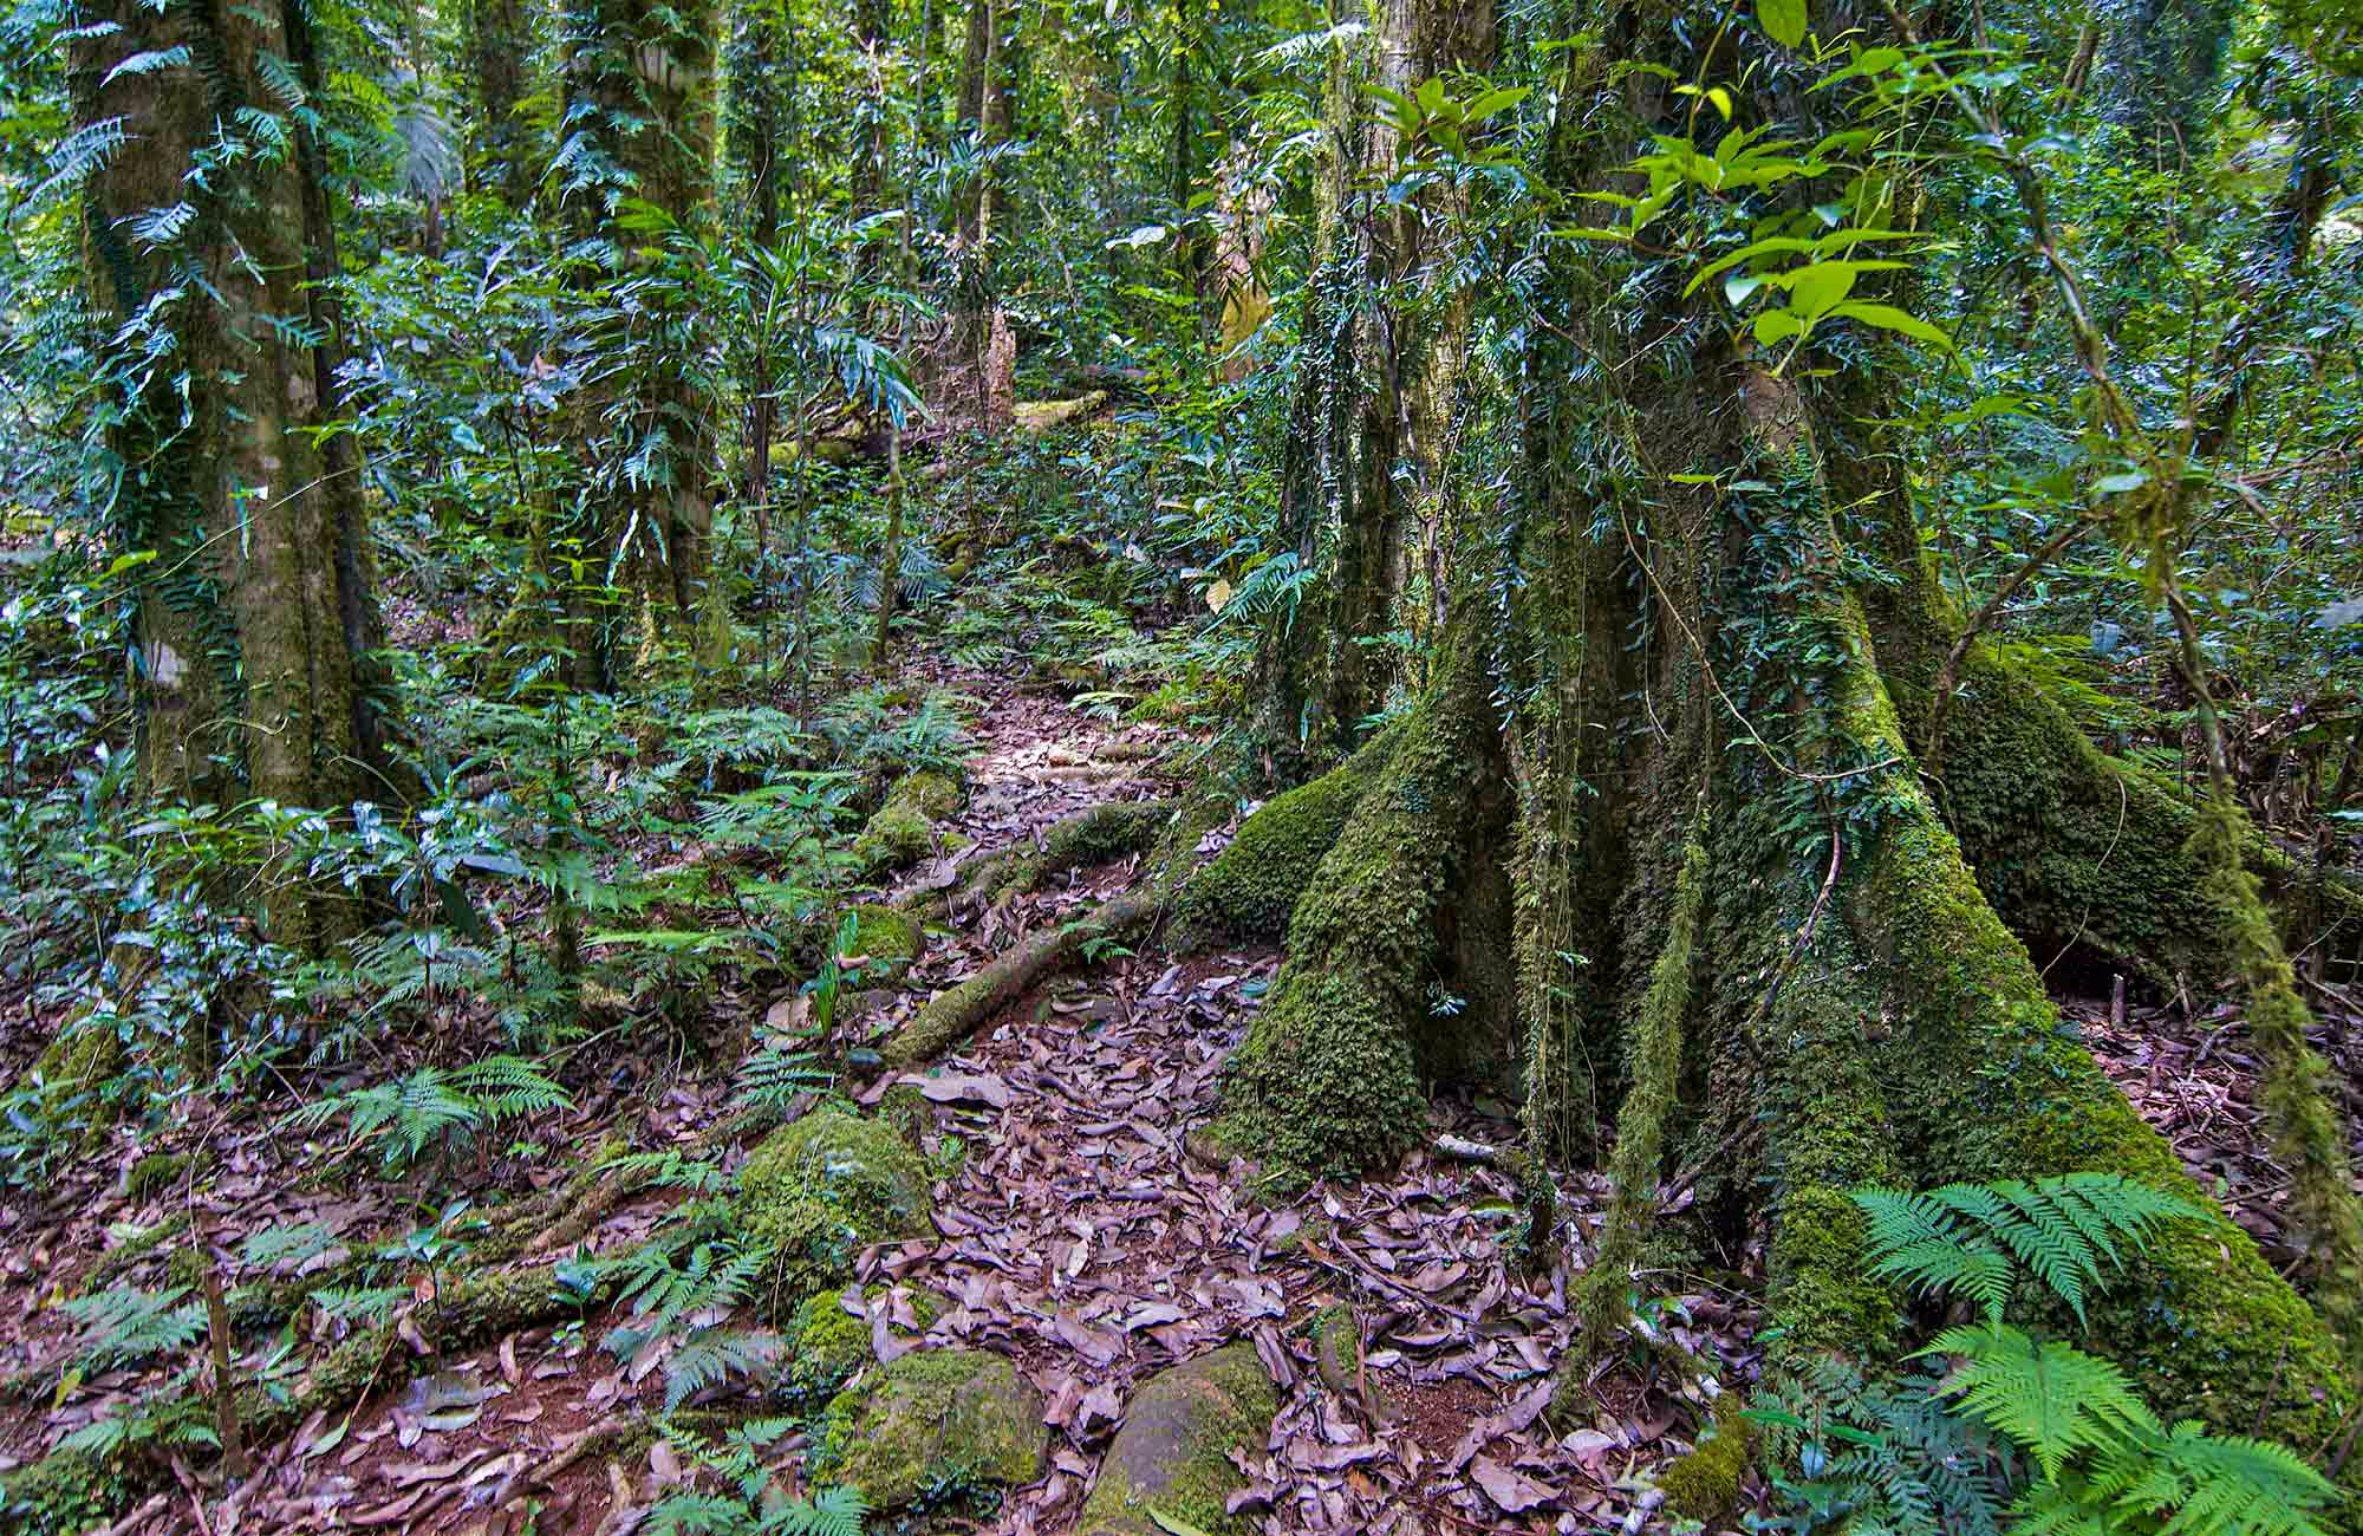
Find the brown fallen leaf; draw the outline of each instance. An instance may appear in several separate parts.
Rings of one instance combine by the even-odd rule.
[[[1540,1507],[1553,1501],[1555,1495],[1550,1488],[1486,1457],[1478,1456],[1470,1465],[1470,1475],[1490,1500],[1505,1513],[1515,1514]]]

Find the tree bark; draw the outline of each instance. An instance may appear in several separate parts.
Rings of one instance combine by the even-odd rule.
[[[251,798],[331,812],[377,787],[364,778],[376,735],[364,659],[378,632],[355,455],[347,439],[318,433],[334,419],[338,316],[328,293],[305,282],[333,274],[336,263],[316,145],[267,72],[276,59],[315,75],[307,17],[293,1],[256,10],[177,0],[163,7],[112,2],[90,13],[110,26],[79,33],[70,58],[77,123],[87,132],[118,123],[128,142],[93,173],[85,189],[85,264],[129,398],[110,445],[118,460],[117,513],[124,548],[154,554],[137,575],[134,669],[144,778],[153,795],[228,806]],[[264,901],[271,937],[300,951],[317,951],[352,930],[355,915],[345,900],[280,870]],[[169,61],[145,70],[118,67],[141,54]],[[149,341],[170,337],[160,365],[144,356]],[[190,173],[201,156],[221,161],[202,182]]]

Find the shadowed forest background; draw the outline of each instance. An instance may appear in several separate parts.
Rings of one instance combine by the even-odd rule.
[[[2363,17],[2348,0],[1336,0],[16,0],[0,29],[0,1531],[778,1533],[1725,1532],[2306,1536],[2363,1529],[2363,375]]]

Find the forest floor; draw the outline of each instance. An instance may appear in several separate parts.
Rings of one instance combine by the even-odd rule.
[[[1616,1368],[1593,1383],[1589,1423],[1543,1426],[1551,1372],[1570,1335],[1567,1265],[1524,1274],[1510,1239],[1516,1216],[1510,1179],[1482,1158],[1416,1153],[1391,1175],[1278,1200],[1190,1151],[1190,1133],[1211,1115],[1221,1065],[1259,1007],[1280,955],[1250,946],[1170,958],[1119,953],[1033,993],[920,1077],[935,1190],[934,1237],[868,1250],[841,1302],[887,1351],[956,1345],[1009,1355],[1044,1396],[1052,1450],[1044,1479],[1015,1491],[979,1529],[1053,1534],[1070,1530],[1135,1389],[1154,1372],[1232,1340],[1249,1340],[1281,1392],[1269,1440],[1245,1459],[1239,1511],[1267,1531],[1634,1531],[1653,1526],[1648,1472],[1688,1448],[1714,1393],[1753,1379],[1752,1303],[1705,1285],[1668,1298],[1658,1324],[1713,1371],[1711,1383]],[[258,1452],[256,1473],[225,1501],[185,1472],[118,1531],[430,1530],[482,1535],[629,1531],[684,1470],[678,1451],[629,1432],[662,1406],[661,1354],[616,1363],[596,1314],[423,1364],[418,1378]],[[207,1188],[124,1193],[126,1156],[0,1210],[0,1376],[22,1385],[52,1376],[64,1329],[46,1303],[73,1291],[123,1231],[197,1199],[206,1230],[251,1231],[271,1221],[326,1223],[352,1246],[386,1242],[413,1220],[400,1199],[310,1181],[267,1125],[187,1127],[214,1154]],[[1009,682],[965,674],[927,678],[977,699],[967,799],[951,826],[974,843],[960,860],[1012,846],[1090,804],[1173,792],[1155,764],[1185,740],[1161,727],[1109,725]],[[2229,1019],[2142,1008],[2117,1021],[2102,1003],[2075,1009],[2101,1060],[2192,1167],[2268,1244],[2277,1238],[2277,1172],[2255,1142],[2246,1057]],[[1130,861],[1074,873],[983,910],[954,908],[896,988],[859,994],[838,1022],[845,1045],[870,1040],[1022,938],[1124,888],[1138,872]],[[687,1148],[725,1112],[729,1084],[679,1080],[655,1095],[621,1062],[565,1127],[576,1150],[625,1133],[644,1149]],[[97,1376],[63,1409],[21,1386],[0,1407],[0,1464],[153,1388],[152,1376]],[[578,1248],[612,1254],[645,1237],[675,1197],[645,1196],[612,1211]],[[1482,1147],[1513,1137],[1506,1105],[1442,1100],[1433,1128]],[[1324,1354],[1311,1321],[1350,1308],[1363,1358]],[[1581,1176],[1562,1186],[1562,1211],[1588,1226],[1605,1190]],[[948,888],[959,859],[907,873],[890,895]],[[807,1446],[793,1436],[774,1448],[791,1485]],[[925,1292],[951,1302],[922,1332],[914,1302]],[[773,999],[743,995],[721,1005],[756,1017]],[[874,1104],[904,1078],[848,1086]],[[555,1182],[564,1157],[526,1185]]]

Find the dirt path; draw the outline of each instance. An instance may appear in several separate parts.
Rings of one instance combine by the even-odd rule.
[[[1208,1168],[1184,1149],[1189,1132],[1212,1115],[1221,1064],[1243,1034],[1280,960],[1271,949],[1233,949],[1174,962],[1159,954],[1121,957],[1009,1011],[939,1065],[930,1152],[965,1149],[957,1175],[937,1187],[937,1239],[870,1253],[853,1303],[891,1306],[893,1287],[928,1288],[956,1302],[926,1339],[1010,1354],[1048,1399],[1055,1451],[1050,1477],[1013,1495],[994,1529],[1054,1533],[1071,1525],[1132,1391],[1149,1373],[1236,1339],[1252,1339],[1283,1402],[1244,1504],[1268,1530],[1591,1530],[1636,1516],[1632,1471],[1678,1453],[1689,1412],[1628,1387],[1604,1389],[1596,1422],[1557,1441],[1536,1418],[1568,1331],[1564,1274],[1515,1274],[1507,1244],[1515,1218],[1510,1180],[1493,1166],[1415,1156],[1391,1177],[1267,1204],[1240,1183],[1244,1170]],[[989,849],[1014,809],[1032,825],[1095,801],[1147,792],[1105,731],[1012,703],[987,710],[963,828]],[[1097,871],[1019,908],[969,916],[917,977],[948,984],[1024,931],[1126,883],[1122,867]],[[1669,1330],[1740,1380],[1753,1362],[1726,1303],[1695,1295],[1668,1317]],[[1325,1383],[1308,1322],[1346,1306],[1367,1351],[1363,1375]],[[1498,1146],[1513,1132],[1498,1106],[1442,1105],[1435,1126]],[[1588,1191],[1568,1190],[1571,1210],[1588,1215]]]

